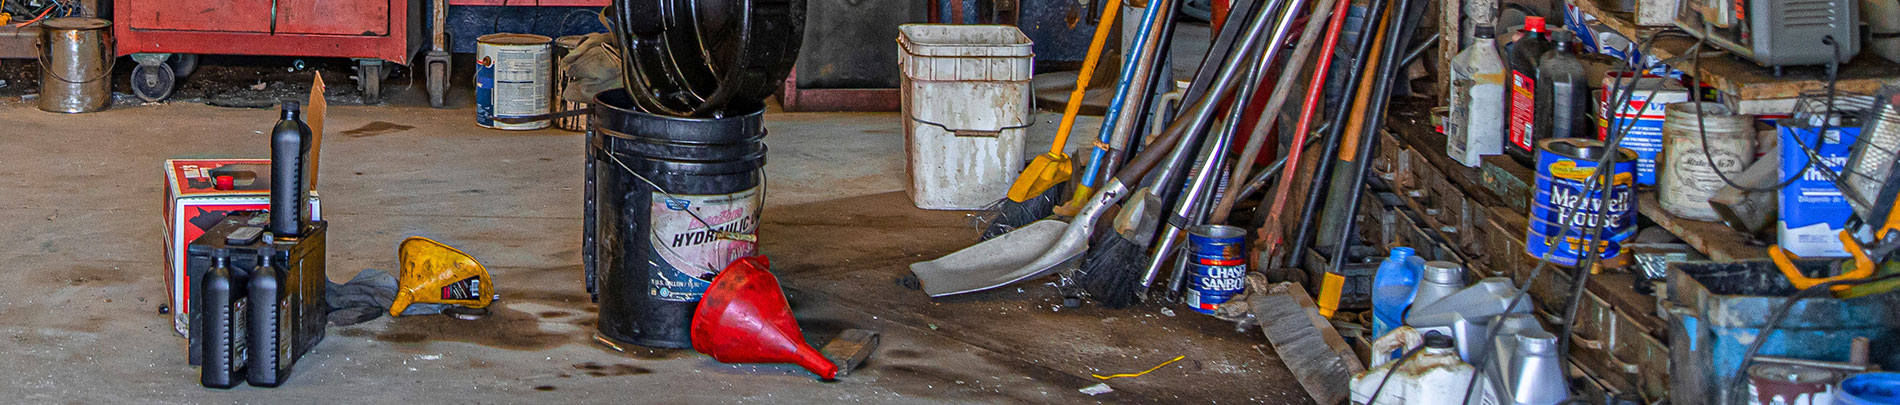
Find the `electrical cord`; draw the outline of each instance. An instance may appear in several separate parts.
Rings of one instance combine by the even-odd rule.
[[[1385,375],[1381,378],[1380,382],[1371,393],[1366,402],[1368,405],[1377,403],[1380,394],[1385,386],[1390,382],[1392,375],[1396,373],[1403,364],[1417,355],[1425,346],[1421,344],[1420,346],[1414,347],[1403,353],[1399,359],[1392,362]]]
[[[1835,58],[1831,59],[1827,65],[1827,73],[1825,107],[1815,146],[1811,148],[1798,135],[1790,138],[1809,155],[1808,161],[1786,179],[1768,188],[1750,187],[1735,183],[1730,177],[1714,164],[1712,154],[1709,150],[1702,103],[1695,99],[1702,93],[1701,80],[1693,80],[1692,100],[1696,109],[1697,127],[1701,144],[1701,152],[1710,164],[1711,170],[1728,186],[1750,192],[1768,192],[1782,190],[1805,176],[1807,171],[1818,166],[1822,168],[1824,175],[1832,169],[1816,162],[1821,160],[1817,150],[1825,145],[1829,128],[1837,111],[1835,106],[1839,67],[1840,45],[1830,36],[1825,36],[1823,42],[1833,47]],[[1692,64],[1699,65],[1700,53],[1695,53],[1695,60]],[[1697,47],[1703,45],[1699,40]]]

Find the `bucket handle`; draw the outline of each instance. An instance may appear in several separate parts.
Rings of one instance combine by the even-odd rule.
[[[110,75],[116,67],[117,59],[112,53],[116,46],[116,38],[108,31],[103,35],[106,41],[102,41],[101,52],[101,59],[105,60],[107,64],[100,74],[84,81],[74,81],[66,78],[49,68],[45,62],[48,57],[43,39],[35,38],[36,61],[40,67],[42,72],[46,72],[48,76],[60,81],[73,84],[81,84],[93,82]]]
[[[929,121],[915,117],[910,117],[911,121],[938,127],[951,134],[957,137],[985,137],[994,138],[1000,136],[1001,132],[1009,130],[1028,128],[1034,125],[1035,120],[1030,118],[1029,123],[1020,125],[1003,127],[993,130],[955,129],[943,124]]]

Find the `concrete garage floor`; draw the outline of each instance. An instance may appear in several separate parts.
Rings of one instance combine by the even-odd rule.
[[[509,132],[477,128],[470,108],[332,106],[324,140],[319,190],[330,222],[328,277],[343,281],[364,268],[392,269],[396,242],[409,235],[424,235],[468,251],[490,267],[501,297],[494,315],[476,322],[437,317],[383,318],[355,326],[330,328],[328,337],[280,389],[204,390],[183,357],[184,343],[156,308],[167,299],[163,274],[161,161],[173,157],[261,157],[268,153],[264,132],[276,118],[272,110],[218,108],[188,102],[123,106],[90,115],[42,113],[17,99],[0,101],[0,255],[6,262],[0,276],[0,389],[10,402],[473,402],[721,402],[1048,403],[1052,402],[1297,403],[1309,401],[1261,335],[1178,308],[1171,317],[1154,307],[1110,311],[1094,307],[1063,310],[1047,279],[938,301],[894,283],[912,262],[934,258],[975,241],[967,213],[919,210],[905,196],[902,120],[897,114],[770,113],[769,199],[760,236],[810,341],[820,345],[845,327],[881,330],[884,342],[865,368],[835,383],[821,383],[794,366],[721,364],[693,351],[612,351],[591,341],[595,310],[583,289],[579,254],[582,134],[555,131]],[[1101,382],[1088,375],[1139,371],[1179,355],[1187,358],[1144,377],[1110,380],[1115,392],[1091,397],[1076,390]],[[1053,115],[1046,115],[1028,149],[1038,154],[1053,130]]]

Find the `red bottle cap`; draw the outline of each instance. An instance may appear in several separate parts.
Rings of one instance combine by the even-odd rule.
[[[1529,32],[1542,33],[1546,33],[1546,22],[1543,17],[1529,16],[1523,20],[1523,30]]]
[[[225,175],[215,176],[215,184],[214,188],[218,190],[232,190],[235,188],[234,181],[235,180],[233,176]]]

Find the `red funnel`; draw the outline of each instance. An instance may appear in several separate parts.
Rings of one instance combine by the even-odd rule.
[[[825,380],[834,380],[838,367],[805,342],[776,277],[768,272],[769,262],[765,256],[751,256],[734,261],[714,278],[696,309],[690,331],[693,348],[723,363],[791,363],[800,365]]]

